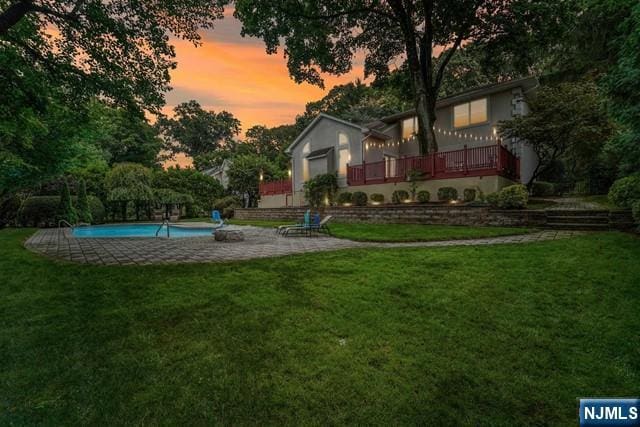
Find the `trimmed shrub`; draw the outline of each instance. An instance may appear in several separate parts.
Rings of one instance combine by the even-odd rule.
[[[59,203],[56,214],[56,221],[65,221],[71,224],[75,224],[78,219],[76,211],[72,203],[70,192],[68,184],[65,180],[61,190],[61,194],[60,196]]]
[[[337,173],[330,173],[315,176],[304,183],[305,198],[312,208],[318,208],[326,204],[331,205],[333,204],[335,195],[338,189],[337,178]]]
[[[503,209],[520,209],[525,208],[528,202],[528,192],[526,186],[519,184],[504,187],[500,192],[490,194],[487,199],[491,206]]]
[[[463,190],[463,198],[464,202],[472,202],[476,200],[476,190],[474,189],[467,188]]]
[[[92,217],[90,209],[87,195],[86,190],[86,186],[85,181],[81,179],[78,186],[77,206],[77,210],[78,220],[85,223],[92,223]]]
[[[366,206],[367,204],[368,198],[367,194],[363,192],[358,191],[353,193],[353,203],[357,206]]]
[[[537,197],[547,197],[554,196],[556,189],[555,184],[549,182],[541,181],[537,181],[532,184],[531,188],[531,192],[532,196]]]
[[[608,197],[611,202],[617,206],[623,208],[631,208],[635,201],[640,200],[640,175],[634,175],[616,180],[609,190]]]
[[[397,190],[392,193],[392,203],[397,204],[402,203],[409,199],[409,194],[407,191],[403,190]]]
[[[458,196],[458,193],[456,189],[452,187],[441,187],[443,188],[439,188],[437,194],[438,200],[442,201],[446,201],[457,200]]]
[[[235,196],[227,196],[215,200],[213,204],[213,208],[219,211],[224,218],[232,218],[234,214],[236,207],[241,207],[241,201]]]
[[[353,194],[350,192],[341,192],[338,196],[338,203],[341,204],[347,204],[352,203],[353,198]]]
[[[632,213],[635,223],[640,225],[640,200],[636,200],[632,206]]]
[[[417,201],[420,203],[426,203],[430,201],[430,194],[428,191],[424,190],[417,192]]]
[[[106,211],[104,206],[102,202],[98,197],[89,195],[87,199],[88,206],[91,218],[91,223],[96,224],[100,224],[105,222],[106,216]]]
[[[384,196],[383,194],[375,193],[370,196],[370,200],[373,202],[379,203],[383,203],[384,201]]]

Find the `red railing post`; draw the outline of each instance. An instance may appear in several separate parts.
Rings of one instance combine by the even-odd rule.
[[[496,169],[498,172],[498,174],[501,170],[502,164],[501,160],[502,154],[502,148],[500,139],[498,139],[496,151],[497,151]]]
[[[467,146],[466,144],[464,145],[463,158],[464,174],[467,175],[468,173],[467,154]]]
[[[427,155],[431,157],[430,162],[431,160],[431,164],[432,172],[431,174],[433,179],[434,178],[436,177],[436,152],[433,152]]]
[[[362,167],[363,175],[363,183],[366,184],[366,176],[367,178],[366,169],[366,163],[363,159]]]

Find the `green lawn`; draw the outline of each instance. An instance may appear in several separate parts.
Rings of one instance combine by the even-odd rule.
[[[30,253],[21,246],[29,230],[0,230],[0,425],[221,424],[545,424],[576,425],[577,396],[637,396],[640,379],[640,285],[640,239],[620,233],[595,234],[569,240],[522,245],[420,249],[352,250],[223,264],[132,267],[84,266],[52,261]]]
[[[404,224],[395,224],[339,223],[331,222],[329,226],[332,234],[336,237],[359,241],[396,242],[451,240],[468,239],[523,234],[535,231],[535,229],[518,227],[479,227],[455,226]],[[266,227],[274,227],[285,224],[291,224],[291,221],[243,220],[231,220],[230,223],[238,225],[252,225]]]

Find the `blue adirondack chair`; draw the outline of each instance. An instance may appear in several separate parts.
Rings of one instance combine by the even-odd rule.
[[[216,229],[221,228],[225,226],[225,223],[219,211],[214,209],[211,213],[211,218],[213,222],[218,223],[213,227]]]

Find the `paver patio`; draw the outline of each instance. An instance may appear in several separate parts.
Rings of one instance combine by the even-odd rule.
[[[572,237],[584,233],[575,231],[551,230],[528,234],[478,239],[424,242],[389,243],[359,242],[326,236],[310,237],[285,237],[277,235],[273,229],[248,226],[230,226],[229,229],[241,230],[245,236],[245,240],[240,242],[216,242],[213,237],[159,238],[75,238],[69,229],[40,229],[26,241],[25,246],[30,250],[54,258],[81,263],[112,265],[137,265],[175,263],[217,262],[282,256],[292,254],[353,248],[394,248],[486,245],[517,243],[526,243]]]

